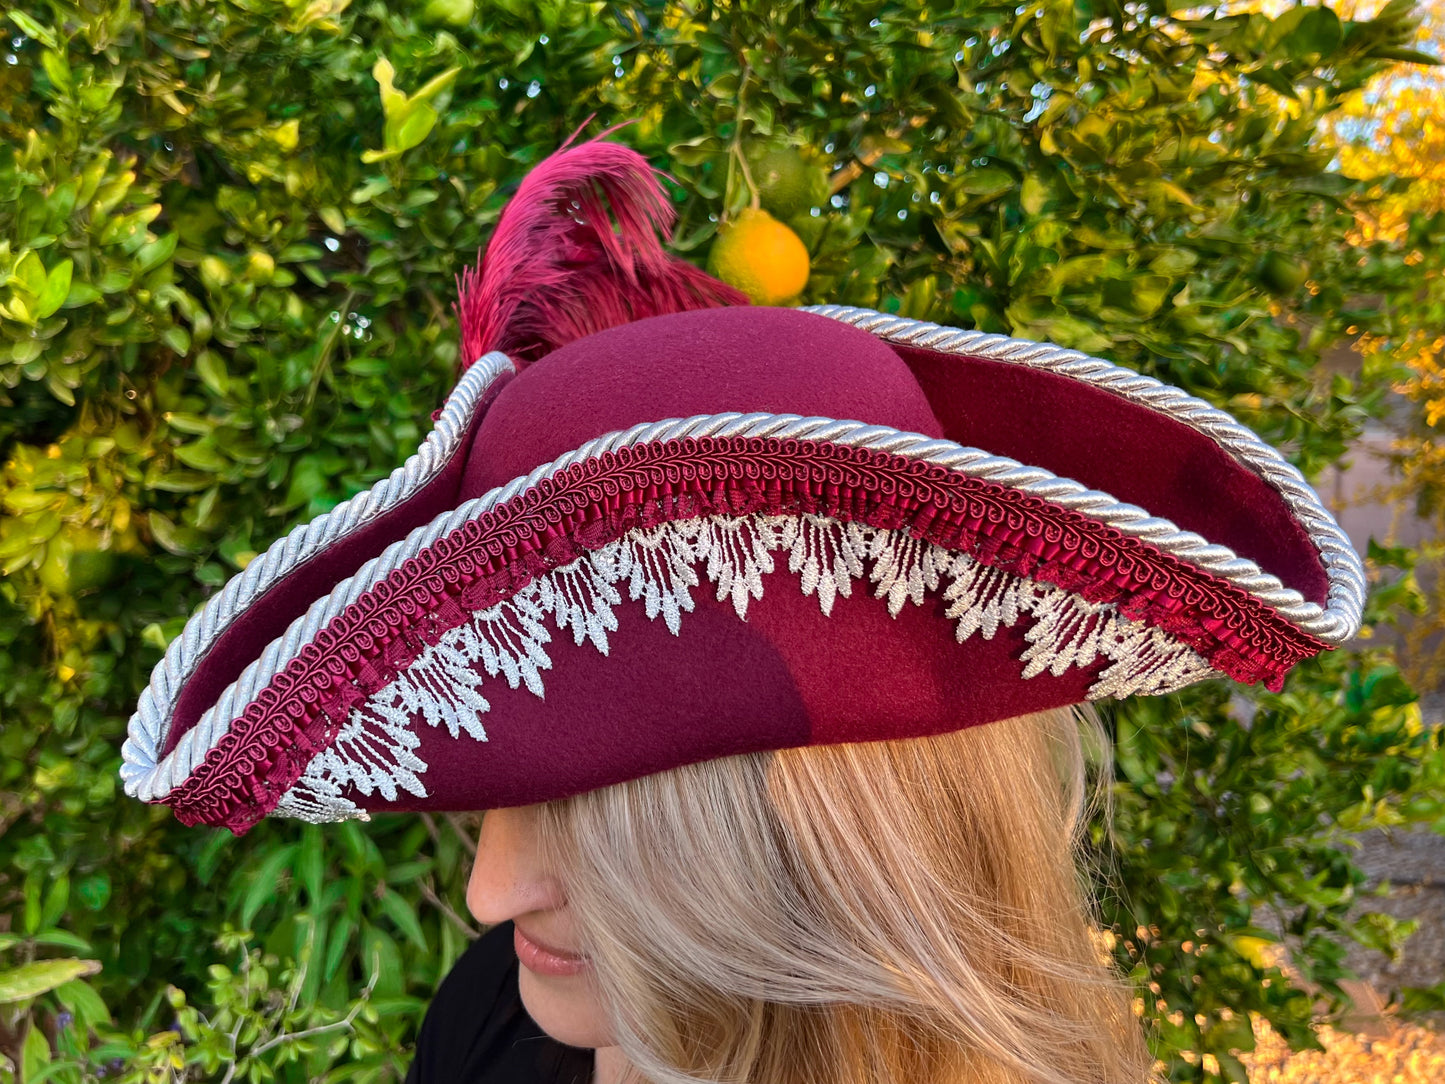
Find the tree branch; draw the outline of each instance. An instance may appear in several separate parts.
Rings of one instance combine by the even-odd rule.
[[[257,1057],[284,1042],[310,1037],[350,1026],[368,1002],[379,979],[380,971],[379,959],[374,957],[373,973],[359,999],[344,1018],[328,1024],[311,1027],[295,1033],[283,1033],[253,1048],[247,1053],[249,1058]]]
[[[874,146],[867,149],[830,177],[830,195],[835,194],[861,176],[865,170],[877,162],[887,151],[886,147]],[[930,118],[926,115],[915,115],[907,121],[888,130],[887,134],[890,139],[900,139],[906,132],[922,127]]]
[[[481,931],[473,926],[455,912],[435,891],[429,879],[420,885],[423,897],[430,903],[435,906],[463,932],[473,939],[481,935]]]
[[[475,859],[476,851],[476,844],[467,828],[462,823],[460,815],[453,813],[446,813],[446,818],[458,835],[470,855]]]

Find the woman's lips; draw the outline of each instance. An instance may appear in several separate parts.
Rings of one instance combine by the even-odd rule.
[[[570,953],[549,947],[526,935],[519,926],[514,924],[514,947],[520,963],[536,974],[552,976],[568,976],[578,974],[590,967],[590,959],[580,954]]]

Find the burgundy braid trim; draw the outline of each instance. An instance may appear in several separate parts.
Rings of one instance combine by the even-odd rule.
[[[507,599],[538,577],[641,527],[711,515],[818,514],[912,534],[1009,572],[1061,587],[1170,633],[1233,679],[1278,689],[1292,665],[1327,648],[1243,590],[1154,547],[1071,510],[940,466],[880,451],[812,441],[704,437],[629,446],[576,464],[461,526],[406,562],[340,614],[275,676],[186,780],[165,799],[182,822],[225,825],[240,833],[271,811],[317,753],[331,742],[353,708],[389,683],[429,645],[479,611]]]

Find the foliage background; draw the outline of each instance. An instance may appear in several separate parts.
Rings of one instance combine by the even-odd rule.
[[[1398,481],[1391,496],[1421,518],[1429,530],[1417,562],[1429,601],[1428,612],[1401,630],[1401,667],[1421,688],[1438,688],[1445,683],[1445,510],[1445,393],[1445,309],[1442,303],[1442,260],[1439,248],[1419,247],[1420,235],[1411,225],[1445,212],[1445,68],[1388,68],[1347,98],[1333,129],[1345,170],[1360,176],[1376,178],[1367,205],[1358,208],[1358,229],[1361,239],[1384,239],[1401,245],[1406,261],[1420,272],[1416,292],[1394,300],[1403,311],[1404,337],[1380,339],[1366,333],[1355,344],[1360,354],[1393,356],[1404,364],[1397,388],[1406,404],[1393,420],[1399,432],[1393,448]],[[1436,55],[1445,54],[1445,1],[1427,0],[1417,38],[1418,45]]]
[[[1240,416],[1312,474],[1338,459],[1384,398],[1433,309],[1445,220],[1413,206],[1393,234],[1361,233],[1360,219],[1409,188],[1370,160],[1339,157],[1330,125],[1377,76],[1418,60],[1410,0],[1354,21],[1321,6],[1261,13],[1091,0],[935,5],[913,0],[711,4],[303,0],[133,5],[122,0],[26,0],[8,12],[0,78],[0,910],[0,1080],[401,1080],[425,1002],[472,932],[461,901],[470,831],[462,818],[391,817],[325,829],[268,822],[243,838],[187,829],[118,793],[119,748],[133,701],[186,615],[273,539],[379,479],[414,450],[457,362],[451,276],[473,257],[519,177],[586,119],[639,121],[619,134],[676,177],[679,250],[701,261],[720,220],[750,199],[732,144],[786,140],[829,176],[828,197],[791,220],[813,255],[807,301],[839,301],[1078,347],[1176,383]],[[1445,822],[1445,757],[1388,656],[1366,641],[1301,668],[1280,695],[1212,687],[1116,709],[1115,829],[1093,837],[1113,871],[1102,903],[1119,960],[1135,979],[1170,1078],[1241,1080],[1253,1013],[1302,1046],[1316,1012],[1338,1007],[1344,937],[1396,952],[1408,929],[1354,908],[1366,880],[1350,859],[1349,834],[1377,825]],[[1374,551],[1394,571],[1372,601],[1372,622],[1417,604],[1407,553]],[[1322,354],[1366,334],[1375,345],[1355,373],[1322,367]],[[1409,1005],[1439,1006],[1439,990],[1408,992]],[[1288,975],[1267,949],[1277,939],[1292,952]]]

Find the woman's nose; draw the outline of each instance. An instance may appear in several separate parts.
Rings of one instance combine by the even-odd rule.
[[[483,815],[475,858],[467,890],[468,909],[479,922],[491,926],[531,912],[559,908],[565,904],[565,896],[557,880],[541,867],[536,838],[535,810],[528,806],[489,810]]]

